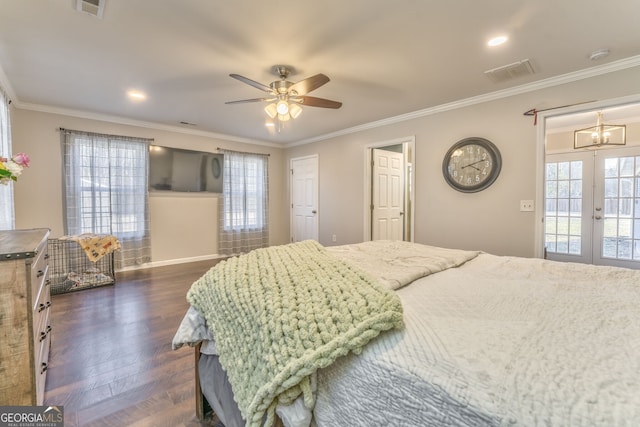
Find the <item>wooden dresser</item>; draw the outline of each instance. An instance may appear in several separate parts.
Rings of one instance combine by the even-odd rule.
[[[26,230],[0,231],[0,406],[7,405],[26,406],[43,404],[46,374],[51,335],[50,290],[48,275],[48,265],[47,242],[49,235],[49,229],[32,229]]]

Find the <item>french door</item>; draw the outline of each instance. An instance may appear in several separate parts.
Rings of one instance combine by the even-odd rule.
[[[617,148],[547,155],[545,169],[545,250],[548,259],[635,268],[640,268],[640,147]]]

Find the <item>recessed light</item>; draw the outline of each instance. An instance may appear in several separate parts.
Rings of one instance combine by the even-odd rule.
[[[500,45],[504,43],[508,40],[508,37],[506,36],[497,36],[499,37],[495,37],[489,40],[487,43],[488,46],[492,47]]]
[[[137,101],[142,101],[146,99],[147,98],[146,94],[140,91],[134,90],[129,90],[127,93],[128,97],[132,100]]]

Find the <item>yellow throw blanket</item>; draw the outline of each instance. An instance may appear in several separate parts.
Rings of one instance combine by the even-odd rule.
[[[63,240],[71,240],[77,242],[81,247],[91,262],[96,262],[106,255],[121,248],[119,240],[114,235],[99,235],[91,233],[83,233],[85,234],[63,236],[58,239]]]
[[[399,298],[360,270],[336,257],[315,241],[303,242],[261,249],[219,263],[192,285],[187,298],[206,320],[214,335],[221,363],[228,375],[237,402],[248,427],[260,426],[266,413],[265,427],[273,424],[275,408],[278,403],[288,404],[303,393],[306,406],[311,408],[314,404],[310,384],[310,375],[318,369],[328,366],[336,359],[350,352],[359,353],[364,345],[383,331],[403,327],[402,308]]]

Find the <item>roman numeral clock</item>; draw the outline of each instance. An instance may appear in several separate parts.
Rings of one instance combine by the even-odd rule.
[[[491,185],[497,178],[500,172],[502,163],[501,155],[498,149],[493,143],[486,139],[478,137],[469,137],[461,140],[455,143],[447,152],[443,160],[442,170],[446,182],[453,188],[461,192],[470,193],[482,191]]]

